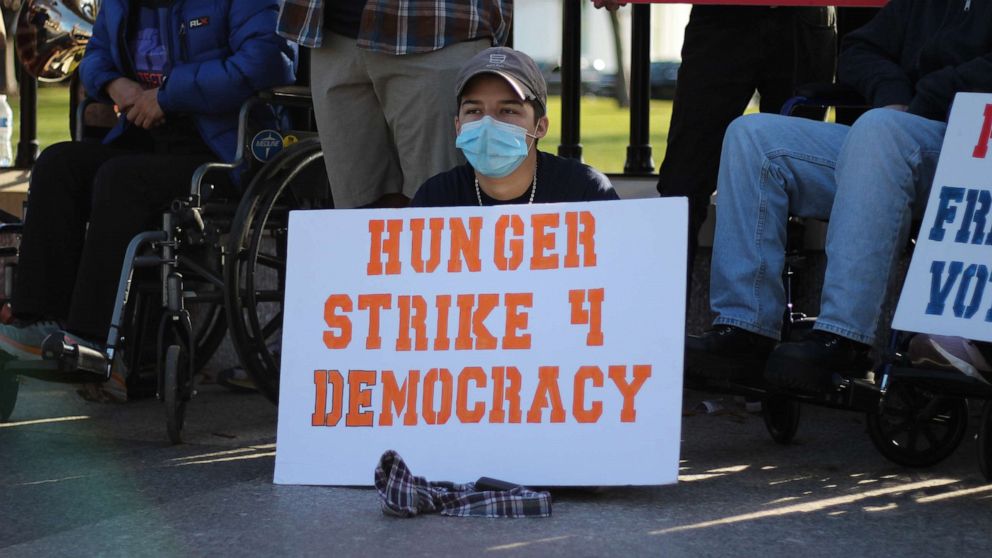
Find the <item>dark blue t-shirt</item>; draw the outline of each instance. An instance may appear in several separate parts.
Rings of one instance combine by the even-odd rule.
[[[135,78],[146,90],[161,86],[170,69],[170,61],[162,33],[163,24],[167,24],[169,8],[161,2],[145,1],[135,4],[132,22],[133,22],[128,44],[134,63]]]
[[[591,167],[577,161],[538,151],[537,181],[534,203],[572,202],[619,199],[607,177]],[[419,189],[410,203],[410,207],[432,207],[477,206],[479,202],[476,194],[474,170],[468,163],[429,178]],[[530,188],[519,197],[509,200],[495,200],[480,190],[483,205],[525,204],[530,200]]]
[[[171,70],[173,62],[170,58],[167,43],[169,32],[171,6],[175,0],[132,0],[128,22],[127,45],[133,65],[133,77],[145,90],[160,87]],[[164,123],[147,130],[132,126],[117,140],[122,145],[139,146],[153,151],[177,154],[206,154],[212,152],[203,140],[192,119],[188,114],[168,114]]]

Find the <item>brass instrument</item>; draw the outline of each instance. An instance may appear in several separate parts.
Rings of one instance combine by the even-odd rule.
[[[41,81],[60,81],[71,75],[84,55],[102,0],[25,0],[18,16],[15,41],[19,58],[24,70]]]

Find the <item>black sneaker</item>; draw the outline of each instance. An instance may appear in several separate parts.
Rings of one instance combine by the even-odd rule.
[[[870,370],[872,363],[868,355],[870,347],[841,336],[821,330],[812,330],[804,340],[796,342],[782,343],[770,354],[765,372],[765,379],[770,385],[789,390],[812,394],[828,392],[832,387],[832,381],[835,374],[848,378],[857,377],[864,377],[866,372]]]
[[[733,326],[719,325],[699,336],[687,336],[685,344],[685,371],[688,378],[727,380],[743,380],[759,378],[769,355],[776,344],[777,340]]]

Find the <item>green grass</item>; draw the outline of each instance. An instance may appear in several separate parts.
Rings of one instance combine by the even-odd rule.
[[[606,172],[622,172],[629,140],[629,110],[620,108],[614,100],[605,98],[583,97],[581,105],[580,128],[584,162]],[[41,148],[70,138],[68,123],[68,88],[60,86],[39,87],[38,139]],[[659,164],[664,154],[671,109],[671,101],[651,101],[650,112],[650,137],[655,165]],[[541,143],[541,150],[556,153],[560,142],[561,112],[560,97],[555,96],[549,99],[548,115],[551,122],[551,131]],[[19,100],[13,97],[10,101],[15,115],[15,134],[13,142],[16,150],[19,123],[17,117]]]
[[[604,172],[622,172],[629,140],[629,126],[630,122],[629,109],[619,107],[614,99],[595,97],[583,97],[581,101],[580,116],[580,141],[583,147],[582,153],[584,162]],[[650,101],[649,137],[656,169],[663,157],[667,143],[668,125],[671,117],[672,101]],[[550,120],[550,132],[541,142],[541,149],[556,154],[560,141],[561,119],[561,108],[560,97],[555,96],[548,99],[548,116]]]
[[[69,122],[69,91],[67,87],[61,86],[48,86],[38,88],[38,117],[37,124],[39,145],[42,149],[51,144],[70,139]],[[14,113],[14,136],[12,140],[13,145],[16,151],[20,132],[19,109],[19,98],[8,98]]]

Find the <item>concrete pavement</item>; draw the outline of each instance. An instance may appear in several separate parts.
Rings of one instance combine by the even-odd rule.
[[[863,415],[806,407],[796,444],[780,447],[768,438],[760,415],[747,413],[727,396],[687,391],[684,404],[688,410],[704,399],[723,398],[729,410],[719,415],[696,414],[684,417],[681,482],[676,486],[554,492],[554,513],[549,519],[495,520],[425,516],[406,520],[383,516],[372,489],[276,486],[272,482],[276,408],[258,396],[232,393],[207,385],[189,408],[186,445],[172,446],[166,442],[163,407],[152,399],[114,406],[83,402],[68,387],[26,380],[11,423],[0,425],[0,556],[383,556],[789,556],[987,556],[992,554],[992,486],[984,483],[977,469],[974,426],[951,458],[928,470],[910,470],[891,464],[876,452],[866,435]]]

